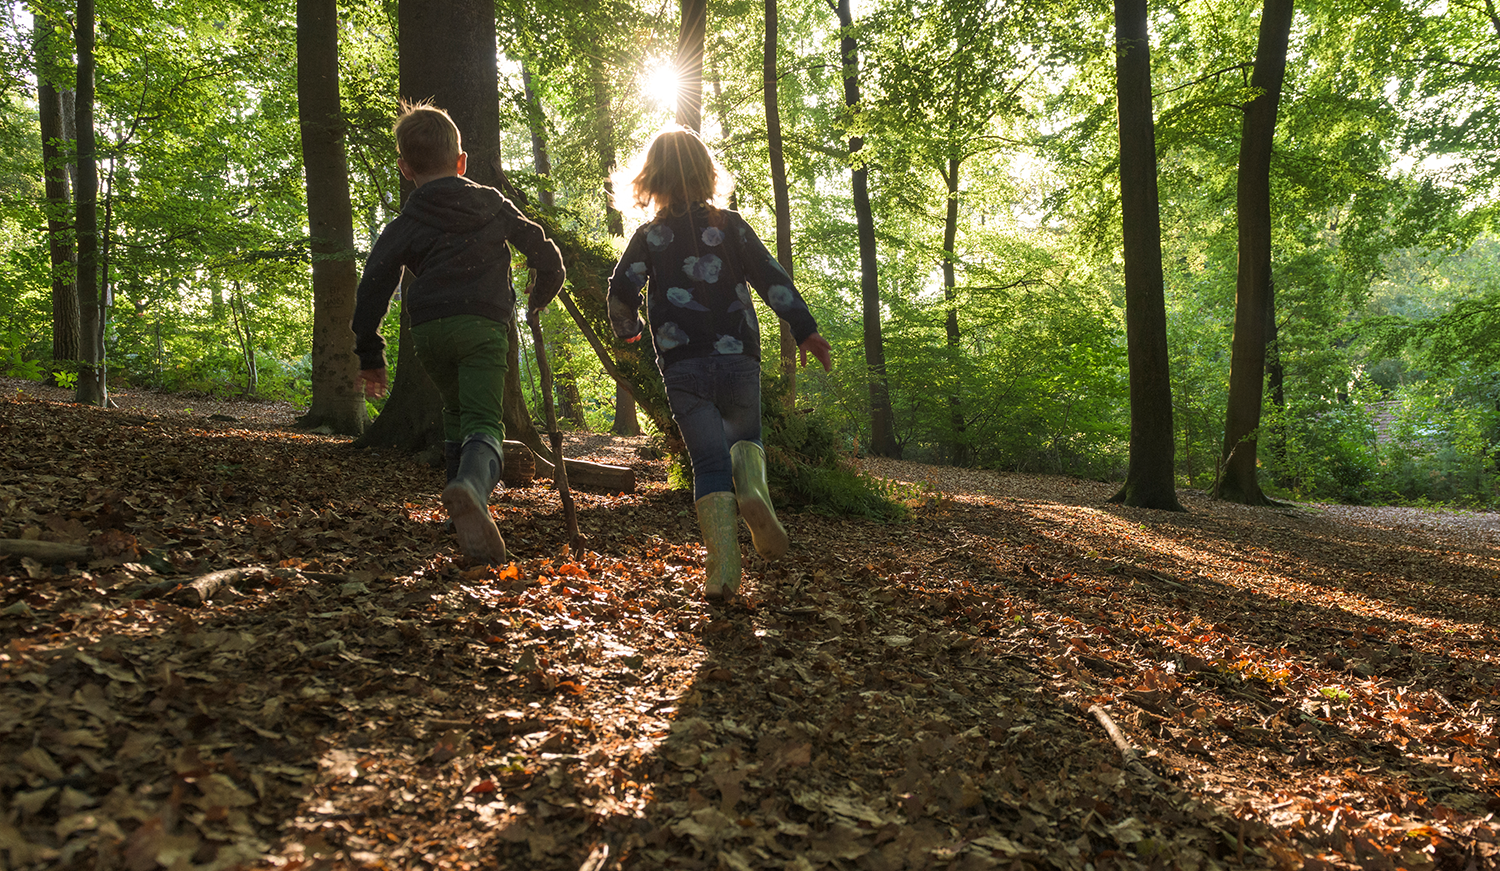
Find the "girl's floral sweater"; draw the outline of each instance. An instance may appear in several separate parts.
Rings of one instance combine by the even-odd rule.
[[[777,316],[787,321],[799,345],[819,328],[792,281],[740,214],[698,203],[676,215],[665,210],[636,231],[609,281],[608,310],[613,330],[619,338],[631,339],[646,328],[639,314],[645,288],[648,319],[658,364],[663,371],[671,364],[684,359],[717,355],[741,354],[760,359],[760,334],[750,288],[756,291]]]

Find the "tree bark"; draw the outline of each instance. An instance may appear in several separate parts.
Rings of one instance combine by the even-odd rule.
[[[602,57],[595,54],[590,56],[590,74],[594,100],[594,134],[599,176],[602,180],[603,202],[606,230],[612,236],[624,238],[623,214],[615,207],[613,177],[616,166],[615,130],[612,98]],[[612,434],[624,436],[639,436],[640,432],[635,399],[626,384],[616,380]]]
[[[676,64],[679,85],[676,118],[677,124],[694,131],[701,131],[704,57],[706,29],[707,0],[680,0],[681,19]]]
[[[594,102],[594,133],[599,175],[602,180],[603,202],[607,231],[611,236],[624,237],[623,214],[615,207],[614,198],[613,176],[616,166],[615,128],[612,96],[606,76],[606,69],[602,58],[595,54],[590,56],[590,73]]]
[[[779,110],[778,44],[779,32],[777,0],[764,0],[765,32],[763,55],[763,93],[767,131],[767,142],[774,202],[776,251],[778,261],[789,277],[793,275],[793,256],[791,244],[791,218]],[[794,409],[796,401],[797,346],[789,324],[779,319],[779,371],[786,385],[784,403],[788,410]]]
[[[1175,493],[1172,412],[1152,105],[1147,0],[1115,0],[1116,57],[1127,340],[1131,411],[1131,436],[1126,483],[1110,500],[1127,506],[1183,511]]]
[[[353,239],[353,222],[344,137],[345,125],[340,103],[338,61],[338,17],[336,0],[297,0],[298,105],[309,220],[314,306],[311,377],[312,401],[308,412],[298,420],[299,426],[358,436],[368,424],[365,400],[359,382],[351,324],[358,280]]]
[[[965,417],[962,401],[962,380],[958,374],[961,334],[958,316],[956,282],[956,240],[958,216],[959,175],[962,161],[956,157],[950,157],[944,172],[947,194],[944,230],[943,267],[944,295],[947,306],[945,329],[951,369],[950,374],[954,381],[949,397],[951,440],[949,453],[951,465],[962,466],[969,462]]]
[[[64,143],[70,139],[64,119],[66,101],[56,85],[61,79],[53,59],[62,48],[56,44],[52,22],[37,14],[35,21],[35,42],[39,117],[42,148],[51,275],[52,323],[52,370],[49,374],[49,383],[56,384],[58,371],[75,371],[80,354],[80,314],[76,273],[77,267],[68,212],[73,204]]]
[[[894,437],[894,422],[882,337],[878,273],[878,255],[873,216],[868,190],[868,166],[857,155],[863,147],[863,136],[851,135],[848,141],[848,151],[851,157],[851,181],[861,267],[861,290],[864,348],[868,370],[871,411],[871,454],[899,459],[901,450]],[[841,29],[840,51],[842,60],[845,103],[854,113],[859,111],[861,99],[858,75],[858,44],[854,33],[850,0],[838,0],[836,7]]]
[[[1274,317],[1269,302],[1271,275],[1270,166],[1280,96],[1285,75],[1290,28],[1293,17],[1293,0],[1265,0],[1251,85],[1260,92],[1245,108],[1240,151],[1237,189],[1238,255],[1235,322],[1232,343],[1230,379],[1220,474],[1212,494],[1217,498],[1250,505],[1272,504],[1260,488],[1257,476],[1257,445],[1265,387],[1268,322]]]
[[[541,178],[539,201],[544,208],[551,208],[555,206],[555,197],[551,185],[551,168],[545,126],[545,120],[540,102],[532,86],[532,76],[528,64],[523,59],[522,66],[523,94],[526,105],[526,114],[535,173]]]
[[[108,402],[104,363],[101,301],[98,280],[98,184],[96,138],[94,126],[95,76],[95,0],[77,0],[76,42],[77,46],[76,127],[77,139],[76,236],[78,251],[77,287],[79,296],[81,361],[75,392],[76,402],[104,407]]]
[[[429,99],[448,112],[461,132],[463,148],[468,152],[467,176],[474,180],[514,194],[499,161],[499,100],[497,74],[495,12],[494,3],[470,0],[437,3],[403,0],[398,5],[398,73],[402,95],[411,100]],[[440,397],[413,354],[408,354],[407,323],[403,313],[401,346],[392,391],[381,413],[356,446],[387,446],[435,452],[443,441]],[[516,349],[513,343],[511,374],[507,379],[504,421],[508,438],[519,440],[538,453],[546,452],[522,399],[514,364]],[[509,330],[513,341],[517,336],[513,317]],[[409,185],[403,185],[403,197],[411,191]]]

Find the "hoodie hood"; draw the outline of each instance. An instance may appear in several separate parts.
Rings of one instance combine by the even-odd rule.
[[[445,233],[470,233],[496,219],[504,202],[496,190],[460,176],[454,176],[434,180],[416,189],[408,198],[402,210],[402,214]]]

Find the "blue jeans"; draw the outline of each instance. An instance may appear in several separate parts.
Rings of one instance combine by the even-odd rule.
[[[688,451],[693,471],[695,500],[714,492],[733,491],[732,465],[729,447],[740,441],[752,441],[760,445],[761,433],[760,400],[761,374],[759,361],[744,355],[723,355],[682,360],[664,370],[663,378],[671,409]]]
[[[503,410],[504,383],[509,367],[508,325],[479,315],[457,315],[412,326],[411,333],[418,358],[442,397],[444,436],[447,441],[462,441],[471,435],[484,434],[496,439],[497,444],[504,441]]]

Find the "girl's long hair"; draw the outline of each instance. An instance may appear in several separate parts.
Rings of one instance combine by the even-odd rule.
[[[633,204],[637,209],[678,210],[703,201],[713,207],[717,201],[726,201],[733,187],[732,178],[693,131],[673,125],[656,134],[626,174]],[[616,184],[616,191],[627,185]]]

